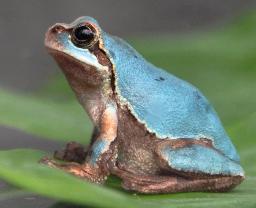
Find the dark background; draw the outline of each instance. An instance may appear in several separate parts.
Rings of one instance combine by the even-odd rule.
[[[175,35],[185,34],[197,31],[213,30],[219,27],[225,27],[225,24],[232,21],[236,16],[249,9],[256,6],[256,0],[178,0],[166,1],[144,0],[137,1],[133,0],[126,1],[116,0],[101,1],[97,0],[78,0],[74,1],[68,0],[43,0],[39,1],[31,0],[12,0],[6,1],[1,0],[0,5],[0,43],[1,47],[0,54],[0,86],[15,91],[31,92],[39,89],[52,77],[58,72],[56,65],[43,48],[44,34],[48,27],[56,22],[70,22],[80,16],[87,15],[95,17],[102,26],[105,31],[125,38],[142,36]],[[0,149],[5,149],[21,147],[31,147],[51,151],[59,147],[60,143],[44,140],[24,133],[20,131],[4,127],[0,127]],[[48,207],[55,202],[45,199],[39,199],[34,196],[26,198],[17,198],[17,200],[10,200],[0,201],[0,207],[20,207],[21,205],[25,207]],[[4,183],[0,183],[0,189],[8,187]]]

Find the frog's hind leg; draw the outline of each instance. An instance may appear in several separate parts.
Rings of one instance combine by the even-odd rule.
[[[244,178],[244,172],[240,164],[232,160],[219,151],[214,148],[210,140],[204,139],[192,140],[194,139],[179,139],[177,140],[166,140],[159,143],[156,150],[157,155],[159,159],[158,161],[163,170],[167,171],[167,173],[174,174],[183,178],[177,177],[177,183],[176,190],[179,191],[227,191],[233,188],[240,183]]]
[[[180,192],[203,191],[221,192],[230,190],[240,183],[244,178],[243,171],[240,165],[234,162],[211,147],[203,141],[201,145],[198,141],[193,142],[186,140],[178,140],[174,141],[166,140],[161,142],[157,145],[156,152],[156,160],[161,168],[162,172],[158,175],[149,176],[141,175],[136,175],[133,173],[119,171],[117,175],[123,179],[123,186],[125,189],[143,193],[169,193]]]

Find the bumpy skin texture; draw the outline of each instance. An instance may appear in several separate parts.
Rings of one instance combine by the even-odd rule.
[[[122,40],[104,32],[93,18],[87,17],[82,17],[70,24],[58,24],[49,29],[46,35],[46,46],[60,66],[79,101],[87,112],[95,126],[95,130],[88,151],[81,153],[81,146],[74,143],[68,145],[64,151],[57,154],[58,158],[72,163],[59,163],[52,159],[44,158],[42,162],[52,167],[60,168],[75,175],[96,183],[103,183],[109,174],[114,174],[122,178],[124,189],[145,193],[156,193],[198,191],[227,191],[239,184],[244,178],[244,173],[239,161],[239,157],[232,143],[226,133],[215,111],[207,100],[198,89],[186,82],[149,63],[129,45]],[[89,47],[80,47],[72,41],[73,29],[82,25],[90,26],[96,34],[94,44]]]

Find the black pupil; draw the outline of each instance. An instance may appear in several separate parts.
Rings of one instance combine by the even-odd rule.
[[[76,39],[79,42],[77,43],[83,44],[87,44],[87,45],[91,43],[92,42],[94,38],[94,34],[92,30],[89,27],[85,26],[79,26],[81,27],[77,27],[74,31],[74,35]]]

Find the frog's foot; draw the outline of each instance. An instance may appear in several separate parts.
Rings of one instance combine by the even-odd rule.
[[[211,192],[220,191],[228,191],[241,181],[241,176],[222,176],[209,178],[195,179],[186,178],[178,175],[173,174],[167,175],[138,175],[125,170],[115,169],[112,173],[123,179],[122,184],[123,188],[130,191],[134,191],[140,193],[145,193],[149,194],[158,193],[173,193],[180,192],[203,191],[213,191]]]
[[[50,167],[60,169],[64,171],[80,178],[95,183],[99,183],[99,184],[103,183],[106,179],[105,174],[103,174],[101,170],[99,168],[91,166],[91,165],[86,163],[82,164],[77,163],[73,162],[59,162],[53,159],[47,158],[49,157],[43,157],[39,162]]]
[[[64,161],[69,162],[83,163],[85,161],[86,153],[87,155],[86,150],[83,145],[80,144],[76,142],[70,142],[66,145],[65,149],[59,151],[55,151],[54,154],[54,158]]]
[[[159,193],[172,193],[181,192],[204,191],[213,191],[211,192],[220,191],[227,191],[233,187],[242,179],[238,176],[234,177],[219,177],[208,179],[188,179],[178,176],[158,176],[136,175],[131,175],[123,174],[121,176],[123,180],[122,184],[123,188],[130,191],[134,191],[140,193],[152,194]]]

